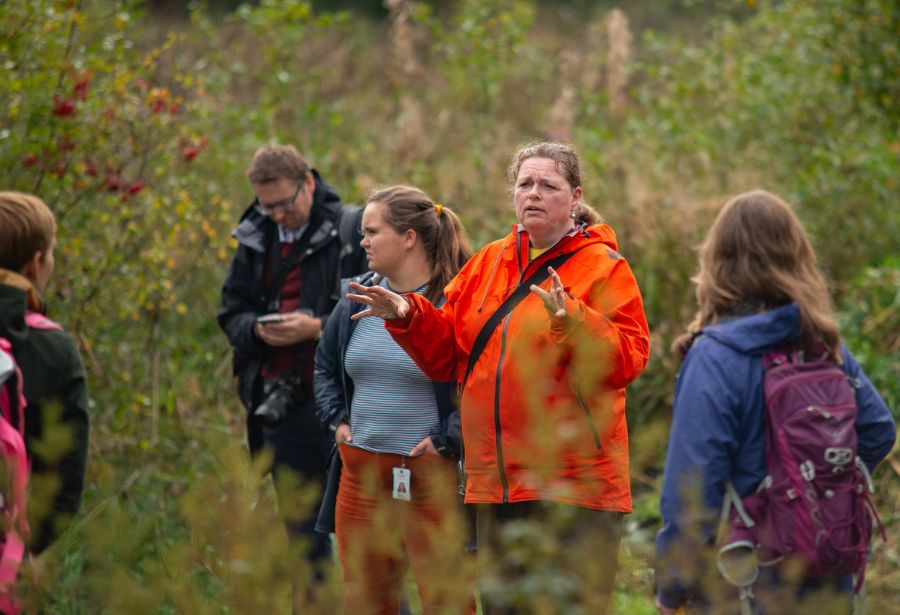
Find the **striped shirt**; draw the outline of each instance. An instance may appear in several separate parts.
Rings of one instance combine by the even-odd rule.
[[[385,329],[383,321],[378,318],[363,318],[357,324],[349,340],[345,357],[345,369],[354,382],[354,393],[351,406],[351,426],[352,440],[349,444],[375,452],[406,455],[434,429],[441,424],[432,381],[422,372]],[[380,285],[388,287],[384,279]],[[425,287],[415,291],[421,294]]]

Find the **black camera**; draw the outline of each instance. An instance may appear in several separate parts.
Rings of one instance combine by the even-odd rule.
[[[294,402],[295,395],[293,388],[290,383],[280,381],[267,386],[265,390],[267,394],[264,400],[255,410],[254,415],[261,418],[266,424],[274,424],[279,422],[286,417],[290,407]]]

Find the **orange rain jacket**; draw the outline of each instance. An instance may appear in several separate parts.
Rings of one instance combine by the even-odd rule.
[[[386,321],[387,329],[429,377],[436,380],[462,380],[472,346],[483,324],[517,285],[558,253],[578,251],[557,270],[568,296],[566,319],[551,319],[540,298],[532,292],[497,326],[462,390],[460,400],[465,461],[467,503],[502,503],[535,500],[550,500],[602,510],[631,512],[631,504],[624,388],[645,368],[651,346],[639,288],[627,263],[616,251],[615,233],[608,225],[596,225],[575,230],[530,263],[528,233],[516,225],[511,234],[480,249],[444,290],[448,301],[438,310],[417,294],[406,295],[413,307],[405,319]],[[550,288],[549,277],[541,287]]]

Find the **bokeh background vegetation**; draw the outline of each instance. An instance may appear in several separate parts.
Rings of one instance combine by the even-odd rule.
[[[652,542],[676,361],[667,348],[692,315],[695,248],[726,196],[753,187],[768,187],[797,205],[831,281],[846,343],[855,352],[897,416],[900,388],[900,7],[892,0],[713,0],[522,2],[482,0],[309,3],[296,0],[261,0],[255,4],[64,0],[11,0],[0,5],[0,187],[37,193],[55,210],[60,224],[57,270],[48,295],[51,313],[74,334],[83,353],[94,403],[88,487],[82,512],[65,538],[42,561],[28,600],[49,613],[238,613],[287,611],[291,576],[303,582],[309,575],[286,551],[271,489],[243,454],[242,412],[232,388],[228,345],[214,323],[221,281],[234,246],[228,234],[252,195],[242,172],[257,146],[270,139],[294,143],[350,203],[380,183],[413,182],[461,214],[476,245],[501,235],[513,219],[504,179],[508,157],[523,140],[547,137],[572,141],[585,158],[585,194],[614,227],[643,291],[654,343],[651,365],[628,393],[636,513],[629,518],[614,609],[619,613],[651,613],[652,609]],[[876,474],[877,502],[890,537],[867,574],[870,613],[890,612],[900,587],[900,458],[896,451]],[[553,605],[552,546],[525,526],[516,553],[534,566],[533,604]],[[339,583],[334,579],[307,604],[305,612],[334,612]]]

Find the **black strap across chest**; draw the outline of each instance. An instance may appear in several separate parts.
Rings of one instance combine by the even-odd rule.
[[[462,382],[462,387],[464,387],[474,367],[497,326],[531,291],[530,286],[540,284],[549,277],[548,267],[557,269],[579,250],[558,255],[550,259],[517,286],[515,290],[507,297],[483,325],[476,338],[470,353],[465,375]]]

